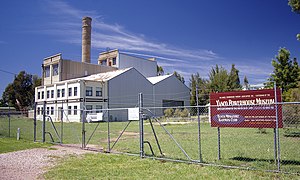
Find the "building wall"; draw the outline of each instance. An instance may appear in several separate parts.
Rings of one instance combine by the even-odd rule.
[[[37,104],[37,119],[42,120],[42,110],[44,107],[44,102],[46,102],[46,106],[45,110],[47,115],[51,116],[53,121],[61,121],[61,109],[63,109],[63,120],[66,122],[81,122],[81,110],[86,109],[86,107],[92,107],[90,113],[98,112],[100,108],[107,108],[107,93],[105,84],[97,81],[89,81],[77,80],[75,81],[63,81],[59,83],[37,87],[35,91],[35,101]],[[86,87],[92,87],[92,92],[91,96],[86,96]],[[96,89],[97,87],[101,88],[102,92],[100,96],[96,96]],[[75,96],[75,88],[77,88],[76,92]],[[51,95],[53,91],[53,96]]]
[[[142,74],[146,77],[152,77],[157,75],[157,62],[153,60],[149,60],[132,56],[121,53],[119,53],[118,63],[118,68],[122,69],[125,68],[133,67]]]
[[[139,93],[143,93],[144,101],[144,106],[153,106],[151,99],[152,95],[152,84],[140,73],[136,69],[132,68],[131,69],[112,79],[108,83],[108,104],[109,108],[127,108],[138,107],[138,97]],[[114,121],[118,121],[127,120],[127,110],[120,110],[114,111],[109,112],[110,118]]]
[[[152,89],[153,93],[153,97],[151,98],[155,107],[163,107],[163,100],[183,101],[183,105],[185,106],[189,106],[190,104],[190,89],[173,75],[153,85]],[[154,109],[153,112],[158,116],[164,115],[163,114],[163,110],[165,109]]]
[[[45,58],[43,64],[43,71],[42,75],[43,79],[43,85],[50,85],[61,81],[73,79],[82,77],[93,74],[102,73],[115,70],[118,68],[107,66],[102,66],[102,65],[86,63],[68,60],[62,59],[61,54],[57,54],[59,55],[48,57],[50,58]],[[54,73],[54,67],[57,66],[57,74]]]

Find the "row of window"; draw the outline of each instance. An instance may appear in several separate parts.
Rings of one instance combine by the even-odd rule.
[[[96,105],[94,110],[92,105],[86,105],[87,114],[88,113],[98,113],[102,112],[102,106],[100,105]],[[73,106],[73,109],[72,106],[68,106],[68,113],[66,114],[71,115],[77,115],[78,113],[78,108],[77,106]],[[46,110],[45,114],[48,115],[54,115],[54,107],[47,107]],[[44,110],[43,107],[38,107],[37,109],[37,113],[38,115],[42,115]]]
[[[77,96],[78,92],[77,94],[78,90],[77,90],[78,88],[77,87],[71,88],[72,87],[68,88],[68,95],[69,97],[76,96]],[[64,97],[65,97],[65,89],[63,88],[61,89],[57,89],[57,98]],[[47,90],[47,91],[46,95],[47,99],[52,98],[54,98],[54,90]],[[40,99],[44,99],[44,91],[40,91],[42,92],[38,92],[38,97],[36,98]]]
[[[86,96],[93,96],[93,87],[87,86],[86,89]],[[102,88],[100,87],[96,87],[95,90],[95,96],[100,97],[102,97]]]
[[[78,92],[78,88],[76,87],[73,88],[72,87],[68,88],[68,97],[77,96]],[[65,89],[63,88],[61,89],[57,89],[57,98],[64,97],[65,97]],[[96,87],[95,90],[95,96],[98,97],[102,97],[102,88],[100,87]],[[86,96],[93,96],[93,87],[87,86],[86,89]],[[54,90],[47,90],[46,94],[46,98],[48,99],[50,98],[54,98]],[[42,92],[38,92],[38,99],[44,99],[44,91],[40,91]]]
[[[113,58],[112,59],[112,63],[110,60],[108,66],[116,65],[116,57],[115,57]],[[108,59],[103,60],[101,61],[101,65],[103,65],[107,66],[107,63]]]
[[[54,76],[58,75],[58,64],[53,64],[52,67],[52,76]],[[44,69],[45,77],[50,77],[50,66],[45,66]]]
[[[73,111],[73,115],[77,115],[77,110],[78,112],[77,106],[73,106],[73,108],[72,110],[72,106],[68,106],[68,115],[72,115],[72,111]],[[47,107],[46,110],[45,114],[48,115],[54,115],[54,107]],[[38,115],[42,115],[44,110],[42,106],[41,109],[39,106],[37,109],[37,113]]]

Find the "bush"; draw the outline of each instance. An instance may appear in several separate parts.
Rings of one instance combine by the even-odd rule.
[[[164,113],[165,117],[172,117],[174,112],[174,109],[170,108],[166,109],[165,108]]]

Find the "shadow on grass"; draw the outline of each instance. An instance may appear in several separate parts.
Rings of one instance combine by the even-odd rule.
[[[234,160],[240,161],[251,162],[258,161],[265,162],[274,163],[274,159],[262,159],[254,158],[244,157],[238,156],[240,157],[234,157],[229,159]],[[292,160],[282,160],[280,161],[282,165],[300,165],[300,161]]]

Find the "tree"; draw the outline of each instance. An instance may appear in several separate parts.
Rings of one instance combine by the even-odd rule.
[[[238,71],[235,67],[235,64],[232,64],[231,70],[229,74],[228,81],[228,90],[237,90],[241,89],[240,81],[239,76],[239,69]]]
[[[184,77],[179,74],[178,72],[174,71],[174,73],[173,73],[177,78],[178,79],[183,83],[185,83]]]
[[[249,90],[250,88],[249,82],[246,76],[244,76],[244,85],[246,90]]]
[[[164,74],[164,68],[163,70],[162,66],[158,66],[157,64],[157,76],[165,75]]]
[[[24,110],[33,105],[34,101],[34,93],[35,87],[41,85],[41,79],[40,79],[36,76],[32,76],[32,75],[25,72],[26,71],[21,71],[15,78],[13,82],[13,83],[8,84],[3,93],[2,98],[4,103],[10,105],[8,106],[13,106],[18,110]]]
[[[296,88],[300,79],[300,69],[296,58],[295,57],[292,61],[290,58],[290,53],[287,49],[283,48],[282,48],[278,51],[278,55],[276,56],[276,60],[272,59],[272,64],[274,68],[273,72],[268,80],[269,81],[266,85],[266,87],[272,88],[273,87],[273,83],[275,80],[277,87],[278,87],[282,88],[283,94],[283,99],[286,100],[286,94],[290,88]]]
[[[291,6],[293,12],[300,14],[300,0],[289,0],[288,4]],[[297,38],[300,42],[300,34],[297,34]]]
[[[290,5],[292,9],[293,12],[300,14],[300,0],[289,0],[288,5]]]
[[[191,90],[190,103],[192,106],[196,105],[196,86],[198,86],[198,97],[199,105],[205,105],[209,103],[209,93],[210,89],[208,80],[205,79],[200,77],[199,73],[195,73],[197,74],[192,74],[190,80],[190,85],[189,85]]]
[[[229,77],[226,69],[225,69],[221,66],[220,68],[217,64],[214,69],[213,67],[209,73],[210,89],[213,92],[223,92],[228,91],[228,79]]]

